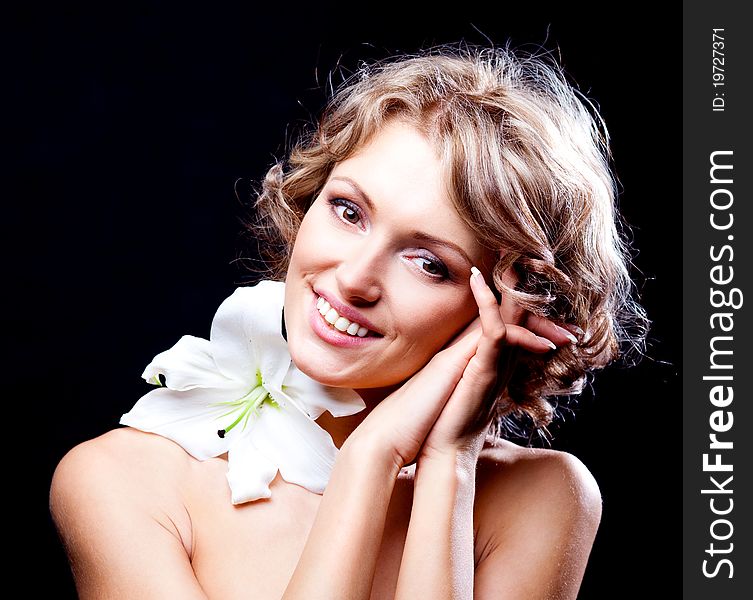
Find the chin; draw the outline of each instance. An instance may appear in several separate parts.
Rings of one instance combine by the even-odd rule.
[[[337,374],[337,370],[330,367],[325,364],[319,359],[313,358],[318,355],[315,351],[298,348],[296,344],[289,344],[289,351],[293,362],[300,371],[312,379],[323,385],[341,388],[352,388],[357,387],[358,382],[344,380],[342,376]]]
[[[373,389],[389,387],[394,385],[395,381],[379,382],[371,378],[353,377],[348,374],[344,374],[336,367],[330,366],[321,361],[321,356],[319,352],[320,360],[313,358],[318,353],[302,349],[290,347],[290,354],[293,362],[300,371],[315,381],[323,385],[336,388],[361,389]]]

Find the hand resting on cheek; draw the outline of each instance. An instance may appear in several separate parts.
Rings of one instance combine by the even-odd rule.
[[[474,319],[422,368],[379,404],[356,429],[350,437],[355,440],[366,438],[376,441],[377,445],[389,454],[399,468],[428,457],[443,453],[467,453],[474,460],[478,457],[491,421],[497,391],[508,382],[518,351],[541,353],[550,352],[560,345],[576,341],[571,333],[548,320],[533,315],[524,318],[525,326],[506,323],[502,315],[521,314],[519,309],[503,299],[501,306],[479,272],[475,268],[469,282],[479,309],[479,316]]]

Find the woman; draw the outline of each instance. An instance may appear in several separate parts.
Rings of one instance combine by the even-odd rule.
[[[273,321],[268,345],[240,362],[255,364],[256,381],[242,398],[224,403],[226,424],[201,452],[188,439],[143,424],[151,418],[136,407],[122,422],[139,426],[115,430],[74,448],[58,465],[51,488],[51,509],[69,555],[81,597],[206,598],[575,598],[600,519],[601,499],[594,478],[575,457],[561,452],[521,448],[501,438],[509,417],[524,417],[541,429],[553,418],[549,397],[579,392],[588,372],[616,358],[622,346],[640,348],[646,318],[631,298],[627,250],[618,232],[606,134],[598,117],[553,64],[503,50],[444,48],[363,68],[336,93],[314,132],[295,146],[287,162],[270,169],[258,199],[254,234],[264,235],[271,267],[268,298],[279,292],[283,311],[279,329],[275,304],[262,320]],[[295,484],[289,463],[258,465],[273,453],[273,437],[249,450],[244,472],[227,465],[238,447],[219,455],[220,445],[277,418],[280,425],[300,417],[291,398],[303,376],[331,390],[355,390],[363,411],[339,410],[334,391],[328,411],[306,411],[339,449],[319,494],[316,482]],[[196,400],[195,392],[176,383],[175,357],[185,350],[228,375],[220,363],[246,354],[227,339],[246,326],[244,317],[230,318],[238,297],[218,310],[210,342],[185,339],[146,369],[149,380]],[[274,382],[265,357],[280,332],[298,377]],[[244,488],[239,479],[256,468],[261,486]],[[227,376],[215,388],[225,390]]]

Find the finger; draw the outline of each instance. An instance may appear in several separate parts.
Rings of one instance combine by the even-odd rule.
[[[506,335],[506,324],[502,318],[497,300],[478,269],[474,266],[471,270],[470,285],[479,309],[479,315],[482,331],[482,336],[476,354],[481,366],[486,367],[492,372],[496,369],[496,364],[499,353],[499,348],[505,343]]]
[[[505,324],[500,313],[500,309],[491,290],[484,280],[482,274],[473,266],[471,280],[471,287],[478,304],[483,333],[482,341],[479,345],[480,358],[490,361],[496,361],[500,345],[506,344],[515,345],[537,353],[543,353],[557,348],[549,338],[539,336],[523,327],[510,324]]]
[[[546,353],[557,348],[553,341],[543,336],[539,336],[525,327],[514,325],[507,325],[507,344],[514,345],[536,353]]]
[[[529,312],[524,324],[526,328],[541,336],[551,340],[558,345],[565,345],[571,343],[575,344],[579,341],[571,332],[564,328],[557,325],[548,319]]]

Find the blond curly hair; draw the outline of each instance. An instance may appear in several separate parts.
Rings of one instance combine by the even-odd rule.
[[[490,434],[495,437],[510,431],[510,423],[522,417],[544,431],[554,416],[552,398],[581,393],[589,372],[602,367],[621,355],[641,356],[649,321],[635,298],[635,286],[630,275],[631,259],[626,227],[616,209],[616,183],[612,173],[608,131],[594,105],[580,93],[549,55],[526,53],[505,48],[482,48],[459,44],[363,64],[334,91],[317,124],[303,133],[290,150],[287,160],[272,165],[262,183],[246,227],[257,240],[269,278],[284,279],[296,234],[306,211],[323,188],[335,164],[350,157],[391,119],[400,119],[418,128],[436,145],[449,177],[451,198],[458,214],[476,233],[482,246],[500,251],[492,276],[497,295],[505,293],[526,310],[559,323],[577,326],[585,332],[578,344],[544,355],[519,353],[491,413],[479,420],[491,424]],[[505,284],[502,276],[512,266],[520,281],[512,289]]]

